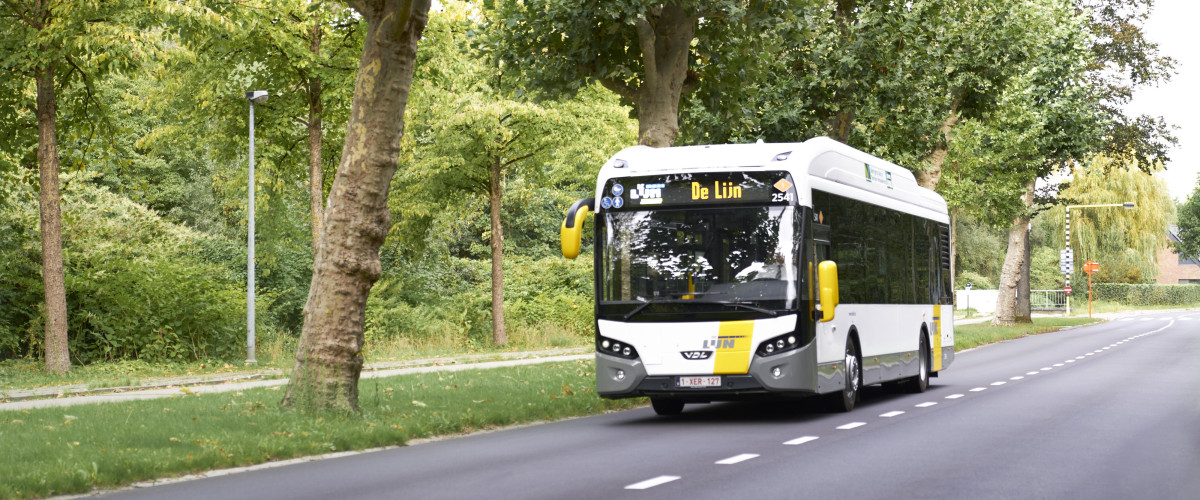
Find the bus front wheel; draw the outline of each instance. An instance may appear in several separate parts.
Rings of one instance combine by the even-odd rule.
[[[684,402],[676,399],[658,398],[650,398],[652,407],[657,415],[666,416],[670,416],[679,415],[682,411],[684,406]]]
[[[857,349],[852,337],[848,337],[844,359],[844,373],[845,381],[844,388],[839,392],[827,395],[830,409],[835,412],[848,412],[853,409],[858,399],[862,385],[862,372]]]

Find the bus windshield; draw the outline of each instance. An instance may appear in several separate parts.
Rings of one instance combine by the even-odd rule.
[[[741,206],[722,208],[694,207],[645,211],[611,211],[604,214],[598,274],[602,276],[600,309],[602,316],[665,313],[678,314],[729,313],[774,315],[776,311],[795,310],[803,288],[798,264],[803,238],[803,221],[794,206]]]

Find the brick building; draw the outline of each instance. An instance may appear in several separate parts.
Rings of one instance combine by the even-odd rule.
[[[1168,246],[1158,250],[1157,259],[1160,274],[1155,281],[1160,284],[1195,284],[1200,285],[1200,261],[1185,259],[1173,251],[1172,247]],[[1168,231],[1168,236],[1172,242],[1179,242],[1178,227],[1171,225]]]

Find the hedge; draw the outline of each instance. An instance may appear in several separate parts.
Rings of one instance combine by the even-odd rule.
[[[1194,285],[1152,284],[1127,284],[1103,283],[1093,285],[1093,296],[1095,300],[1116,302],[1122,304],[1134,306],[1200,306],[1200,286]]]

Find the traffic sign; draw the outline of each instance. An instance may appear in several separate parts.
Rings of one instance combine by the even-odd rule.
[[[1072,291],[1072,289],[1070,286],[1066,286],[1065,285],[1064,290],[1067,295],[1070,295]]]
[[[1100,268],[1100,264],[1093,260],[1089,260],[1084,263],[1083,268],[1084,272],[1090,275],[1096,273]]]

